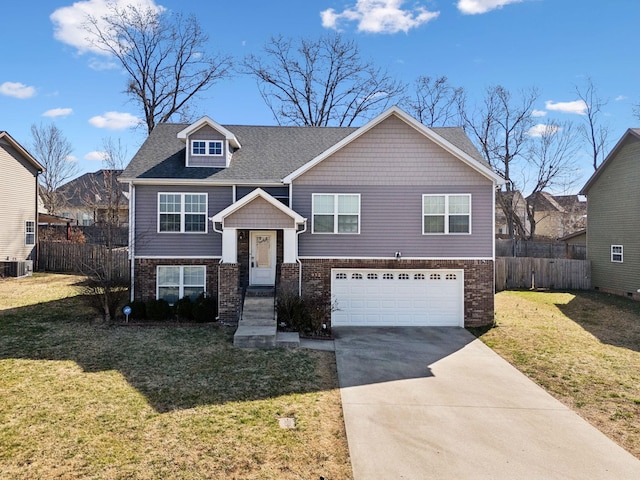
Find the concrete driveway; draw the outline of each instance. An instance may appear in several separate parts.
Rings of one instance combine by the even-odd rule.
[[[463,328],[420,328],[334,327],[335,349],[347,436],[355,480],[388,479],[585,479],[640,479],[640,461],[635,458],[527,378]]]

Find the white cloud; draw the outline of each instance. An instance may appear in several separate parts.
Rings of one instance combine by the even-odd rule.
[[[88,64],[90,69],[97,71],[111,70],[119,68],[121,65],[113,61],[107,60],[103,60],[104,57],[100,58],[100,59],[96,57],[89,60]]]
[[[524,0],[459,0],[457,6],[458,10],[462,13],[471,15],[476,14],[483,14],[493,10],[502,8],[504,6],[509,4],[522,2]]]
[[[62,7],[57,9],[49,16],[54,26],[54,38],[77,49],[80,54],[90,52],[103,55],[108,55],[105,51],[93,46],[87,38],[89,33],[83,28],[89,15],[97,19],[99,25],[103,24],[100,19],[109,13],[109,4],[115,4],[118,8],[122,8],[132,4],[141,9],[151,8],[159,12],[165,9],[163,7],[156,5],[154,0],[86,0],[74,2],[71,6]]]
[[[547,112],[543,110],[538,110],[534,109],[532,112],[532,116],[535,117],[543,117],[547,115]]]
[[[25,85],[21,83],[17,82],[5,82],[0,85],[0,94],[20,99],[24,99],[29,98],[35,95],[36,91],[34,87]]]
[[[560,102],[546,101],[545,106],[547,110],[556,111],[563,113],[568,113],[573,114],[584,115],[587,108],[586,103],[582,100],[574,100],[576,101],[564,102]]]
[[[56,109],[52,109],[45,111],[42,115],[42,116],[55,118],[56,117],[65,117],[73,113],[73,110],[70,108],[54,108]]]
[[[358,22],[358,31],[370,33],[385,33],[392,34],[402,31],[406,33],[410,30],[439,17],[439,12],[431,12],[420,6],[410,9],[401,9],[404,0],[357,0],[356,5],[338,13],[332,8],[320,12],[323,27],[339,30],[342,22]]]
[[[85,160],[94,161],[102,161],[108,158],[108,154],[106,152],[96,151],[92,151],[87,153],[84,157]]]
[[[552,135],[559,132],[561,129],[560,127],[554,124],[536,124],[527,131],[527,135],[534,137],[541,137],[544,135]]]
[[[616,102],[625,100],[629,97],[623,95],[619,95],[614,99]]]
[[[104,128],[110,130],[121,130],[135,126],[140,123],[140,119],[128,113],[114,112],[107,112],[103,115],[95,116],[90,119],[89,123],[95,127],[100,128]]]

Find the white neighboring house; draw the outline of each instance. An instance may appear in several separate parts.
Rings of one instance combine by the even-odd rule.
[[[2,227],[0,231],[0,262],[6,264],[28,260],[34,260],[37,241],[38,197],[38,175],[44,171],[44,167],[23,147],[5,131],[0,131],[0,217],[2,221]],[[0,276],[9,267],[5,265],[0,271]]]

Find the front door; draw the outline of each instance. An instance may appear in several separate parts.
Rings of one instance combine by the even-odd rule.
[[[276,231],[250,231],[249,272],[249,277],[250,285],[258,285],[271,286],[275,285],[276,259]]]

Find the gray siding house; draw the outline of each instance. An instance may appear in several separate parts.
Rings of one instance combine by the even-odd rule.
[[[640,129],[628,129],[597,170],[587,182],[580,193],[587,196],[587,257],[591,262],[592,285],[594,289],[626,296],[640,300],[640,206]]]
[[[501,178],[492,171],[460,128],[428,128],[394,106],[360,128],[344,127],[300,127],[220,125],[206,116],[192,124],[158,124],[119,178],[129,185],[131,288],[132,299],[164,298],[171,301],[205,292],[218,297],[220,320],[236,321],[244,292],[248,286],[273,286],[303,295],[319,295],[338,306],[327,320],[334,325],[481,325],[493,322],[494,266],[494,191]]]
[[[0,230],[0,261],[11,261],[34,260],[37,241],[38,197],[38,174],[44,171],[43,166],[25,149],[5,131],[0,131],[0,216],[2,223]]]

